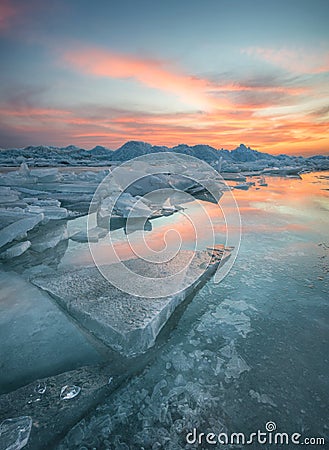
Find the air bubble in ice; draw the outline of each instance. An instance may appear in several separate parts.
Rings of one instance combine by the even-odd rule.
[[[39,382],[35,388],[35,392],[42,395],[45,393],[47,388],[45,382]]]
[[[66,385],[62,387],[60,395],[60,399],[63,400],[71,399],[75,397],[80,393],[81,389],[79,386],[71,385],[73,386],[70,386]]]

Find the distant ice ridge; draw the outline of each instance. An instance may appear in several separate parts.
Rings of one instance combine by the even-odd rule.
[[[183,144],[170,148],[163,146],[153,146],[148,143],[136,141],[129,141],[118,149],[114,151],[102,146],[96,146],[91,150],[87,150],[71,145],[63,148],[51,146],[29,146],[24,148],[0,149],[0,166],[19,166],[23,161],[34,167],[61,166],[106,166],[126,161],[145,154],[167,152],[174,152],[189,155],[203,160],[216,167],[221,166],[221,172],[242,171],[250,171],[267,169],[277,171],[286,168],[312,171],[313,170],[329,170],[329,156],[320,155],[308,157],[294,156],[283,154],[276,156],[254,150],[242,144],[232,151],[219,149],[206,145],[200,145],[190,146]]]

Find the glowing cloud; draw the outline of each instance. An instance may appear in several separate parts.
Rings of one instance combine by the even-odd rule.
[[[130,78],[138,81],[146,86],[175,94],[189,104],[196,106],[207,106],[209,102],[205,94],[208,87],[207,81],[186,75],[172,69],[168,70],[163,62],[147,59],[143,59],[98,49],[83,49],[66,53],[64,58],[69,64],[85,73],[97,76],[124,79]]]

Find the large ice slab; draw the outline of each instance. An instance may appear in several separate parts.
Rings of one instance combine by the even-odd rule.
[[[228,254],[222,257],[223,253],[217,250],[210,261],[211,251],[195,252],[185,250],[180,252],[175,258],[167,262],[159,264],[150,263],[140,259],[133,259],[126,262],[127,267],[134,272],[149,277],[157,278],[175,274],[182,262],[192,259],[182,284],[184,288],[176,294],[167,297],[153,298],[139,297],[123,292],[111,284],[104,278],[96,267],[83,268],[79,270],[52,275],[41,276],[34,278],[32,282],[53,296],[67,312],[71,315],[85,328],[106,344],[123,354],[130,356],[144,352],[153,345],[159,333],[177,306],[216,270],[222,258],[222,263]],[[158,296],[156,279],[154,285],[154,297]],[[193,280],[190,284],[188,280]]]

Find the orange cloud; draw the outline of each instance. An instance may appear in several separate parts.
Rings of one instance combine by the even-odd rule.
[[[303,154],[328,153],[329,143],[328,134],[329,120],[316,121],[310,116],[301,117],[297,119],[262,117],[254,117],[252,110],[244,109],[238,110],[172,114],[154,114],[139,112],[134,113],[114,110],[106,113],[84,108],[73,110],[64,109],[28,108],[18,110],[7,108],[0,109],[0,120],[2,124],[2,129],[12,130],[13,134],[26,135],[29,139],[28,143],[50,143],[56,145],[65,145],[72,143],[88,148],[98,144],[107,146],[111,148],[117,148],[129,139],[147,141],[155,145],[165,145],[172,146],[182,143],[187,143],[191,145],[206,143],[217,148],[224,147],[230,149],[235,148],[240,142],[244,142],[254,148],[271,153],[282,153]]]

